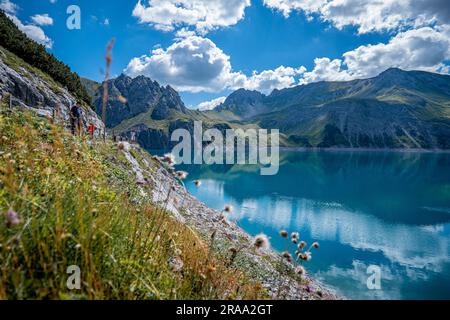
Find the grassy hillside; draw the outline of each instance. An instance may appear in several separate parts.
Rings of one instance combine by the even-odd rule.
[[[75,138],[56,125],[26,112],[8,110],[2,104],[0,113],[0,299],[194,299],[259,298],[264,297],[260,285],[249,280],[243,272],[226,266],[197,234],[189,228],[173,219],[163,208],[154,206],[140,188],[150,191],[152,185],[138,186],[130,174],[130,165],[120,147],[110,142],[90,142]],[[71,264],[81,268],[81,290],[68,290],[66,283],[68,278],[67,269]],[[144,152],[140,157],[148,157],[146,161],[153,161]]]

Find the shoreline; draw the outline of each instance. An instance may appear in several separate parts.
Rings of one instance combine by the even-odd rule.
[[[379,153],[402,153],[404,154],[413,153],[420,154],[418,153],[427,154],[450,154],[450,150],[442,149],[401,149],[379,148],[341,148],[337,147],[327,148],[318,148],[296,147],[279,147],[280,151],[303,152],[313,152],[311,153],[318,152],[344,152],[348,153],[352,152],[356,153],[356,152]]]
[[[253,237],[235,223],[221,218],[221,213],[209,207],[190,194],[185,187],[178,183],[164,168],[150,160],[145,159],[151,155],[145,150],[137,146],[129,145],[123,151],[133,168],[137,183],[142,185],[142,179],[149,178],[154,187],[149,196],[156,205],[167,202],[167,209],[176,219],[195,231],[207,244],[210,240],[213,233],[215,238],[212,249],[220,253],[226,253],[232,248],[243,248],[236,259],[236,267],[247,272],[249,276],[260,282],[272,299],[291,300],[342,300],[346,298],[338,294],[332,289],[308,275],[304,276],[301,283],[287,274],[278,270],[280,262],[280,254],[271,248],[260,252],[252,248]],[[135,152],[140,152],[143,160],[138,161],[129,150],[131,149]],[[293,272],[295,265],[283,262],[289,273]],[[281,297],[278,289],[283,288]],[[142,192],[148,193],[143,187]]]

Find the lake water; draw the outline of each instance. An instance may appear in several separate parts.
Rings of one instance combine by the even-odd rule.
[[[190,173],[186,186],[193,195],[211,207],[220,210],[227,204],[233,205],[236,211],[228,218],[235,221],[245,230],[252,235],[264,233],[271,237],[271,247],[281,251],[285,250],[285,244],[278,235],[279,230],[298,231],[309,244],[317,240],[321,247],[313,253],[313,260],[306,265],[309,274],[348,298],[355,299],[450,299],[450,154],[415,153],[353,152],[281,152],[280,171],[276,176],[259,176],[259,168],[252,166],[190,166],[186,168]],[[372,264],[381,268],[381,290],[369,290],[367,286],[367,270]],[[197,179],[203,180],[199,189],[192,182]]]

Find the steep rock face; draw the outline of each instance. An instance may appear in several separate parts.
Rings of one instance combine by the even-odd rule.
[[[159,120],[168,116],[170,109],[178,110],[185,113],[186,109],[177,92],[170,87],[162,87],[156,82],[144,76],[139,76],[134,79],[122,74],[121,76],[108,82],[108,96],[106,124],[111,128],[116,126],[125,120],[130,119],[153,108],[154,109],[152,117]],[[102,115],[102,106],[103,86],[100,86],[93,98],[95,107],[98,114]]]
[[[160,96],[159,100],[154,109],[151,116],[155,120],[164,120],[170,116],[170,111],[173,110],[178,111],[182,113],[186,113],[187,109],[181,99],[177,92],[171,87],[167,86]]]
[[[267,112],[268,110],[264,102],[265,95],[257,91],[251,91],[243,89],[239,89],[228,96],[224,103],[219,106],[214,110],[218,112],[225,111],[229,111],[245,119],[250,118],[256,115]]]
[[[68,128],[70,121],[69,111],[71,107],[76,103],[76,99],[64,88],[61,87],[47,76],[23,62],[20,66],[11,64],[11,59],[18,59],[4,49],[0,49],[0,93],[1,97],[12,96],[12,105],[18,105],[35,110],[39,114],[46,116],[52,116],[55,112],[59,113],[59,116]],[[95,124],[100,131],[104,131],[104,125],[93,110],[89,108],[84,108],[83,112],[84,124],[87,125],[91,123]]]

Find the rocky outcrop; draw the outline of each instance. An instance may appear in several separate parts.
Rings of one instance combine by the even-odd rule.
[[[4,99],[11,97],[11,102],[13,106],[20,106],[34,110],[40,115],[52,117],[57,116],[68,128],[70,121],[69,113],[71,107],[77,102],[76,98],[71,95],[66,88],[61,87],[47,76],[23,62],[23,64],[18,66],[8,63],[12,54],[1,48],[0,53],[0,96]],[[91,123],[95,125],[99,131],[104,131],[104,125],[93,110],[86,106],[83,111],[83,121],[86,126]]]
[[[235,114],[244,119],[250,118],[259,114],[268,112],[269,111],[267,107],[264,102],[265,95],[257,91],[252,91],[243,89],[239,89],[228,96],[224,103],[219,106],[214,110],[218,112],[225,111],[229,111]]]
[[[130,119],[140,114],[148,112],[153,108],[151,118],[157,120],[162,120],[168,117],[172,109],[183,113],[187,110],[177,92],[169,86],[165,87],[161,86],[156,82],[145,76],[139,76],[134,79],[123,74],[116,78],[108,81],[108,97],[106,123],[108,128],[112,128],[120,124],[125,120]],[[102,112],[102,106],[103,86],[99,85],[98,89],[94,94],[93,98],[95,109],[100,116]],[[84,81],[85,86],[88,83]]]

